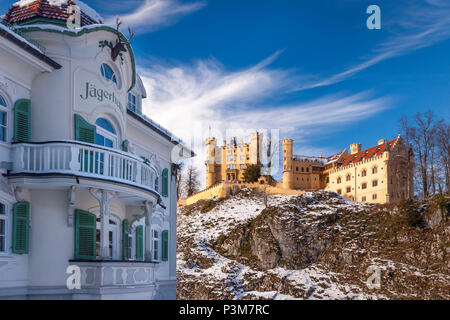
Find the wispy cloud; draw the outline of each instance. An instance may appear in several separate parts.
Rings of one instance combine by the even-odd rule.
[[[327,86],[341,82],[360,72],[369,68],[385,60],[408,54],[419,49],[431,46],[450,37],[450,2],[446,0],[427,0],[423,1],[408,2],[408,5],[401,3],[395,18],[402,17],[394,21],[383,21],[383,31],[390,32],[388,39],[379,44],[373,51],[371,56],[361,62],[350,67],[343,71],[333,75],[326,76],[321,79],[307,82],[296,87],[296,91],[306,90],[318,87]]]
[[[180,18],[203,8],[207,3],[203,1],[196,1],[187,3],[176,0],[146,0],[143,2],[139,2],[138,4],[134,1],[136,9],[131,12],[126,12],[119,15],[124,25],[131,27],[139,32],[152,32],[169,25],[176,23]],[[106,24],[113,25],[115,24],[115,16],[111,16],[106,18]]]

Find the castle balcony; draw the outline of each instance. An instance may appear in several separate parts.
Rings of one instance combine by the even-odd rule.
[[[130,153],[97,145],[75,141],[53,141],[38,143],[21,143],[13,144],[12,170],[8,172],[8,177],[13,186],[31,186],[40,184],[42,188],[59,186],[64,187],[75,185],[82,187],[95,187],[119,192],[129,199],[136,197],[140,200],[158,201],[162,198],[156,189],[156,181],[158,174],[157,168],[148,161]]]

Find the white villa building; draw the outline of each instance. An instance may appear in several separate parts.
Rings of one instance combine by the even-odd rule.
[[[12,5],[0,22],[0,293],[0,299],[176,299],[176,192],[174,155],[188,157],[195,155],[181,141],[142,114],[142,99],[146,98],[146,93],[136,69],[133,51],[125,36],[115,29],[102,24],[101,18],[90,8],[80,1],[62,0],[22,0]],[[74,25],[67,22],[71,11]],[[75,10],[72,4],[78,5],[81,11]]]

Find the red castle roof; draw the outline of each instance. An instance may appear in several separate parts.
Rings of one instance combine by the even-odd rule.
[[[381,156],[388,146],[390,151],[392,148],[398,140],[400,138],[396,138],[396,139],[390,141],[386,143],[369,148],[370,149],[363,150],[355,154],[351,155],[349,155],[343,158],[342,166],[346,166],[352,164],[357,163],[361,161],[370,159],[379,156]]]
[[[66,1],[62,0],[49,2],[48,0],[21,0],[13,5],[9,10],[4,19],[10,24],[19,24],[25,22],[30,19],[37,18],[42,18],[55,20],[59,22],[67,21],[68,17],[68,2],[72,2],[77,5],[80,4],[81,14],[81,26],[96,24],[102,23],[101,18],[96,14],[92,14],[94,11],[86,6],[84,3],[70,0]],[[89,16],[86,12],[90,14]]]

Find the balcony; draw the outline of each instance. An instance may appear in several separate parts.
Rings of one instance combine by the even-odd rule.
[[[155,188],[155,181],[158,176],[158,171],[149,161],[145,161],[139,157],[132,154],[113,149],[95,145],[76,141],[58,141],[54,142],[34,143],[22,143],[14,144],[13,161],[13,167],[10,173],[12,175],[30,174],[35,175],[48,175],[57,174],[98,179],[113,182],[134,186],[151,192],[159,196]]]
[[[79,261],[71,260],[69,265],[79,267],[81,272],[81,286],[83,289],[88,288],[96,288],[110,286],[126,286],[147,285],[151,285],[155,283],[155,263],[148,262],[118,261]]]

